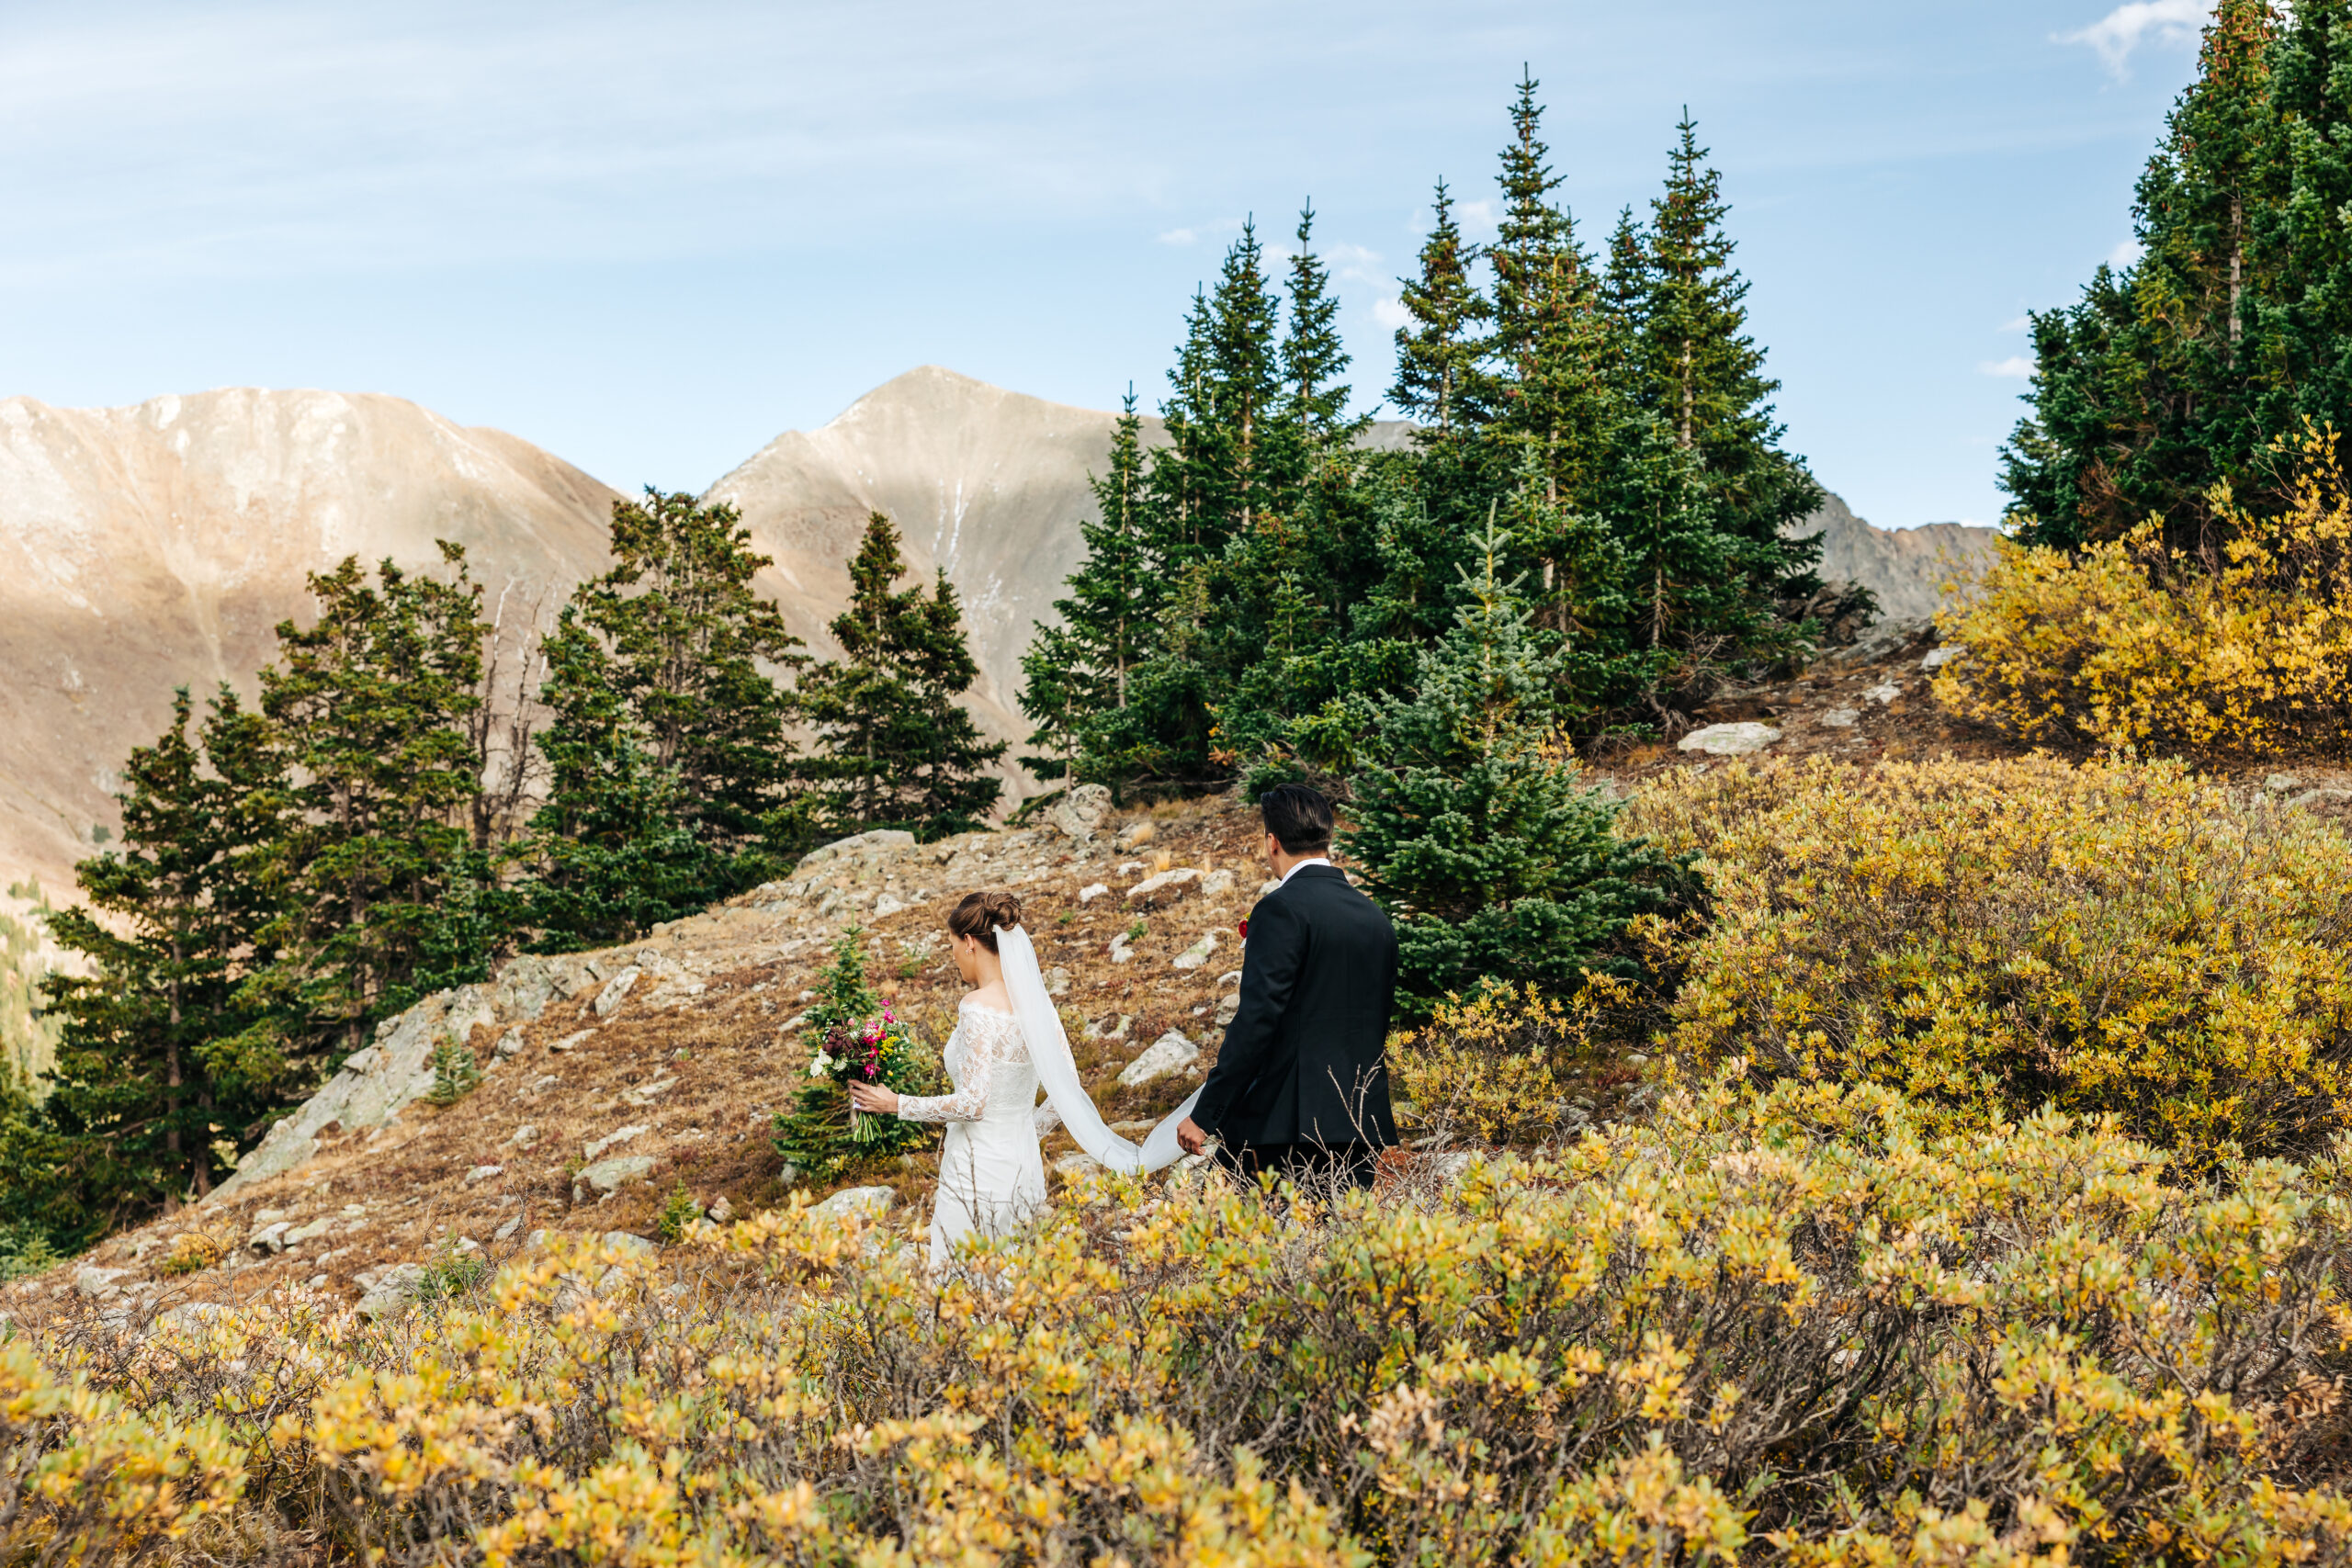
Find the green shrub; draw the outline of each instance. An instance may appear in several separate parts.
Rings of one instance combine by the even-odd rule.
[[[675,1244],[686,1238],[704,1214],[701,1205],[680,1178],[666,1197],[657,1217],[657,1233],[665,1244]]]
[[[483,1076],[469,1048],[445,1035],[436,1041],[429,1061],[435,1082],[424,1097],[431,1104],[445,1107],[454,1104],[480,1085]]]
[[[2312,1154],[2340,1126],[2352,1036],[2352,843],[2301,813],[2241,798],[2175,764],[2019,762],[1845,765],[1743,764],[1668,778],[1636,798],[1630,824],[1670,849],[1702,853],[1715,918],[1681,957],[1688,968],[1666,1041],[1702,1064],[1741,1057],[1758,1077],[1884,1084],[1910,1097],[1929,1126],[1968,1129],[2028,1115],[2047,1103],[2070,1113],[2112,1113],[2131,1134],[2175,1151],[2192,1170],[2234,1155]]]

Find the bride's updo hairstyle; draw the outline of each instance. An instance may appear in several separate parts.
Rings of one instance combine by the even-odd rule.
[[[1016,928],[1023,922],[1020,899],[1009,891],[992,890],[966,895],[946,921],[951,933],[957,938],[974,938],[992,954],[998,951],[997,931]]]

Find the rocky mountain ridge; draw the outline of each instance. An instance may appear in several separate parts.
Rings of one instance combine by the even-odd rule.
[[[0,660],[13,678],[0,688],[0,887],[35,878],[54,897],[71,896],[71,867],[115,831],[118,772],[131,747],[151,742],[166,718],[173,686],[250,685],[273,649],[276,623],[311,614],[304,577],[349,555],[429,566],[439,536],[466,544],[477,575],[513,614],[549,614],[575,581],[604,567],[608,508],[620,492],[514,435],[458,425],[404,400],[370,394],[226,389],[112,409],[57,409],[23,397],[0,400]],[[1105,467],[1115,415],[1027,397],[926,366],[876,389],[816,432],[787,432],[709,487],[708,496],[740,505],[757,546],[776,559],[759,583],[819,654],[835,652],[824,629],[848,592],[844,563],[871,509],[895,517],[919,574],[944,568],[963,593],[980,675],[969,703],[991,737],[1017,740],[1029,728],[1017,712],[1020,654],[1082,552],[1078,525],[1092,506],[1087,479]],[[1869,527],[1833,497],[1815,520],[1827,531],[1825,573],[1863,581],[1892,616],[1925,613],[1945,571],[1934,553],[1989,548],[1989,529],[1897,535]],[[1396,446],[1410,433],[1393,422],[1368,433],[1372,445]]]

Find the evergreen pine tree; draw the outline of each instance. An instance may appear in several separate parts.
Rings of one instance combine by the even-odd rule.
[[[2219,544],[2209,492],[2222,479],[2258,512],[2286,483],[2270,446],[2304,424],[2352,430],[2352,364],[2341,351],[2352,326],[2352,244],[2334,218],[2352,198],[2352,96],[2344,45],[2352,7],[2337,0],[2283,8],[2257,0],[2222,0],[2204,35],[2199,78],[2179,97],[2137,189],[2133,220],[2143,254],[2127,270],[2100,265],[2075,306],[2035,314],[2032,409],[2003,452],[2004,480],[2023,540],[2068,547],[2120,536],[2154,514],[2175,544],[2197,548]]]
[[[845,834],[882,827],[905,829],[931,840],[978,827],[1001,790],[1001,780],[982,773],[1008,750],[1003,743],[984,743],[969,714],[955,701],[978,677],[962,629],[959,599],[942,570],[928,595],[918,586],[898,591],[893,586],[908,570],[895,525],[878,512],[871,515],[858,554],[851,559],[852,604],[829,627],[844,652],[841,660],[811,670],[801,684],[804,709],[821,743],[819,754],[803,764],[805,775],[820,788],[829,829]]]
[[[1062,625],[1040,628],[1023,658],[1023,711],[1040,726],[1027,742],[1040,753],[1020,759],[1042,778],[1069,777],[1091,722],[1125,706],[1131,673],[1153,648],[1155,615],[1165,592],[1148,513],[1146,464],[1135,394],[1130,387],[1114,427],[1108,471],[1091,479],[1096,515],[1080,525],[1087,554],[1054,606]]]
[[[1481,567],[1453,632],[1420,655],[1411,690],[1366,702],[1362,716],[1379,761],[1355,775],[1353,823],[1341,842],[1364,870],[1366,886],[1398,925],[1401,996],[1409,1010],[1424,1010],[1446,993],[1474,991],[1483,980],[1531,981],[1559,990],[1573,989],[1583,969],[1614,967],[1605,951],[1634,915],[1662,902],[1658,887],[1676,869],[1656,852],[1613,837],[1614,800],[1582,784],[1561,729],[1566,676],[1558,637],[1532,626],[1517,581],[1500,577],[1509,541],[1494,522],[1479,543]]]
[[[522,893],[537,951],[582,951],[628,941],[656,924],[703,909],[740,886],[747,870],[698,834],[675,769],[662,766],[621,686],[605,643],[582,624],[578,604],[567,605],[545,645],[548,673],[542,694],[549,717],[536,739],[550,768],[549,796],[534,816],[525,852],[534,870]]]
[[[1820,502],[1819,488],[1779,449],[1783,432],[1768,400],[1780,385],[1764,374],[1764,351],[1746,333],[1747,282],[1732,264],[1734,245],[1723,228],[1728,207],[1687,111],[1678,129],[1665,188],[1655,201],[1639,280],[1645,285],[1634,348],[1639,398],[1684,450],[1695,454],[1709,491],[1722,502],[1724,524],[1761,546],[1777,544],[1782,525],[1804,516]],[[1819,552],[1792,544],[1789,568],[1801,571]]]
[[[468,577],[461,547],[441,545],[451,581],[412,575],[386,560],[370,584],[355,558],[309,583],[322,611],[314,626],[279,626],[280,664],[262,671],[262,705],[290,764],[293,824],[273,851],[271,873],[282,903],[265,937],[277,951],[276,964],[257,980],[285,1045],[298,1053],[347,1053],[362,1046],[368,1026],[411,1004],[454,865],[468,841],[463,806],[481,783],[471,773],[464,723],[477,702],[482,634],[479,588]]]
[[[1423,422],[1423,439],[1445,440],[1454,434],[1458,425],[1478,422],[1483,412],[1464,405],[1477,384],[1485,324],[1492,318],[1492,306],[1475,283],[1470,270],[1476,252],[1464,239],[1454,218],[1450,191],[1441,179],[1433,197],[1434,222],[1419,254],[1419,277],[1400,279],[1399,302],[1412,323],[1396,331],[1397,371],[1387,400],[1402,413]]]
[[[605,669],[654,769],[674,774],[676,808],[696,839],[722,856],[741,855],[758,847],[781,804],[794,758],[787,732],[796,716],[792,696],[771,671],[795,671],[808,662],[775,605],[756,596],[752,581],[773,558],[756,552],[735,508],[649,489],[642,502],[615,502],[612,522],[613,569],[575,592],[573,626],[597,634],[607,652]]]
[[[45,983],[50,1010],[64,1025],[37,1120],[47,1138],[38,1170],[17,1170],[17,1184],[40,1192],[37,1218],[51,1234],[79,1240],[187,1196],[202,1197],[221,1168],[215,1140],[249,1146],[288,1089],[282,1056],[245,1047],[255,1019],[242,989],[270,908],[258,864],[281,831],[284,783],[274,750],[232,691],[222,688],[198,733],[187,689],[175,693],[171,725],[153,746],[134,750],[124,768],[122,847],[81,863],[76,873],[86,904],[52,912],[50,926],[61,946],[82,956],[89,974],[54,973]]]

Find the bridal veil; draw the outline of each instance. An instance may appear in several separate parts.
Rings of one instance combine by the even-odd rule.
[[[1039,1080],[1053,1109],[1083,1151],[1112,1170],[1127,1173],[1162,1169],[1182,1156],[1176,1128],[1190,1115],[1200,1095],[1197,1089],[1173,1112],[1155,1126],[1140,1146],[1111,1131],[1082,1087],[1061,1019],[1046,987],[1032,941],[1025,930],[1018,926],[997,931],[997,950],[1012,1008]]]

